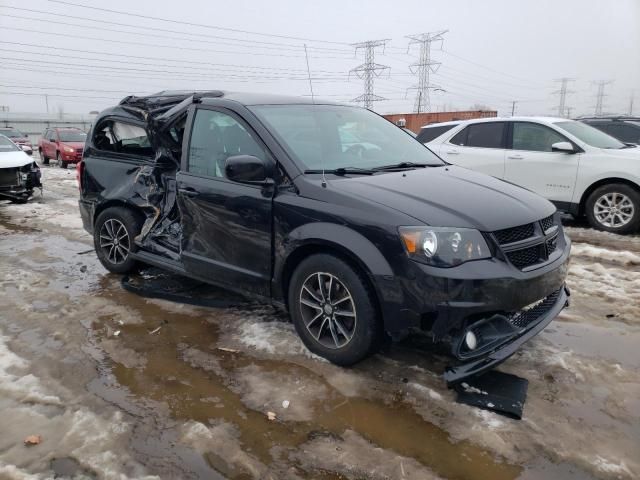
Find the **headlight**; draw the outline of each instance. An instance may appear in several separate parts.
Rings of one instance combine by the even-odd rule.
[[[65,152],[70,153],[74,153],[74,149],[69,147],[66,147],[65,145],[64,150]]]
[[[491,253],[485,239],[479,231],[472,229],[456,228],[426,227],[399,227],[399,233],[406,251],[410,258],[419,262],[440,267],[452,267],[468,261],[491,258]]]

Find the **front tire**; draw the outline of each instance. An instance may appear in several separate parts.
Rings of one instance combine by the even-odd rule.
[[[66,161],[62,160],[60,153],[58,152],[56,157],[57,161],[57,165],[61,168],[65,169],[67,168],[68,164]]]
[[[338,365],[347,366],[357,363],[376,351],[379,346],[382,333],[380,317],[376,308],[375,295],[364,275],[339,258],[328,254],[315,254],[302,261],[293,274],[289,286],[288,297],[290,314],[296,329],[303,342],[310,351]]]
[[[99,260],[108,271],[121,274],[133,272],[136,268],[137,263],[129,254],[136,251],[136,246],[133,239],[140,233],[142,222],[136,214],[128,209],[121,207],[112,207],[102,211],[95,222],[94,231],[94,246]]]
[[[624,184],[609,184],[596,188],[588,198],[585,205],[585,212],[590,225],[594,228],[612,233],[623,234],[631,233],[640,229],[640,194],[636,189]]]

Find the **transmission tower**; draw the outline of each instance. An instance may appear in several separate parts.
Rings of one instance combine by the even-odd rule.
[[[357,43],[352,45],[357,53],[359,49],[364,49],[365,55],[364,62],[350,71],[350,73],[354,73],[357,77],[364,80],[364,93],[351,101],[361,102],[366,109],[371,109],[374,101],[384,100],[384,98],[374,94],[374,78],[380,76],[380,74],[391,67],[375,63],[375,48],[380,46],[384,48],[389,39],[383,39],[381,40],[375,40]]]
[[[430,83],[430,73],[435,73],[442,63],[432,60],[431,55],[431,47],[433,42],[440,42],[441,46],[443,41],[443,36],[448,30],[424,33],[406,36],[410,40],[408,49],[415,44],[419,45],[419,58],[417,62],[409,66],[411,73],[418,76],[418,83],[409,89],[417,90],[414,106],[414,112],[419,113],[431,111],[430,98],[430,90],[442,88]]]
[[[560,117],[564,117],[569,115],[566,111],[566,101],[567,95],[571,93],[576,93],[572,90],[568,90],[568,83],[576,80],[573,78],[563,77],[553,81],[560,83],[560,89],[551,93],[555,94],[559,94],[558,115]]]
[[[596,82],[592,82],[598,86],[598,90],[596,95],[595,116],[601,116],[603,111],[603,101],[605,96],[605,86],[614,82],[611,80],[603,80]]]

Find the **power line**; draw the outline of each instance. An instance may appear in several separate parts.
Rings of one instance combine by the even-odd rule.
[[[200,70],[202,65],[224,67],[225,69],[232,68],[240,68],[260,70],[268,70],[292,72],[304,72],[307,70],[286,68],[236,65],[223,63],[214,63],[203,61],[193,61],[168,57],[159,58],[155,57],[130,55],[121,53],[113,53],[90,50],[74,49],[62,47],[55,47],[55,50],[83,53],[98,54],[102,56],[112,56],[118,58],[114,60],[99,58],[74,57],[67,55],[62,55],[50,53],[51,45],[37,44],[14,42],[0,40],[0,44],[5,44],[48,49],[46,53],[38,52],[30,52],[2,49],[13,53],[25,53],[38,55],[53,56],[59,57],[108,62],[115,62],[122,63],[122,58],[140,59],[164,61],[193,64],[198,66]],[[166,66],[155,62],[151,64],[140,62],[134,62],[138,65],[147,65]],[[317,70],[321,73],[331,73],[340,74],[344,72],[340,71],[333,71]],[[186,68],[181,65],[180,68]]]
[[[598,86],[598,90],[596,96],[596,102],[594,114],[597,116],[601,116],[603,111],[603,101],[605,96],[605,86],[614,82],[611,80],[601,80],[597,82],[592,82]]]
[[[252,46],[258,44],[274,46],[296,47],[299,51],[299,46],[294,44],[289,43],[254,40],[243,38],[228,37],[201,33],[192,33],[184,31],[125,23],[87,17],[57,13],[56,12],[18,7],[12,6],[0,5],[0,8],[42,14],[48,17],[52,16],[98,23],[112,25],[130,27],[139,30],[146,30],[194,36],[199,38],[202,37],[220,40],[231,40],[235,42],[248,43]],[[352,50],[326,47],[308,46],[309,50],[319,50],[323,51],[351,53]],[[52,22],[50,18],[46,18],[42,19],[33,17],[28,17],[13,15],[3,15],[8,17],[39,21]],[[77,24],[70,24],[62,22],[53,22],[62,24],[87,28],[96,28],[96,27]],[[142,33],[136,32],[124,32],[139,35]]]
[[[565,117],[566,114],[565,109],[566,99],[567,95],[571,93],[576,93],[573,91],[568,89],[568,83],[576,80],[574,78],[563,77],[553,81],[561,83],[561,85],[559,90],[552,92],[554,94],[559,94],[558,115],[560,117]]]
[[[145,15],[105,8],[85,5],[61,0],[45,0],[53,3],[99,11],[124,15],[128,17],[144,18],[145,19],[198,27],[232,32],[266,37],[279,38],[302,41],[342,45],[349,45],[345,42],[341,42],[300,37],[278,34],[271,34],[226,27],[195,23]]]
[[[304,58],[304,55],[284,55],[280,53],[252,52],[246,52],[222,50],[215,50],[175,45],[157,44],[140,42],[136,42],[128,40],[120,40],[109,38],[93,37],[68,33],[50,32],[40,31],[39,34],[58,36],[68,38],[75,38],[105,42],[105,44],[114,43],[129,45],[134,45],[157,48],[165,48],[203,52],[210,53],[215,53],[239,55],[247,55],[264,57],[265,56],[294,58]],[[9,30],[33,33],[33,30],[14,27],[8,27],[4,26],[3,30]],[[345,60],[351,58],[349,57],[316,56],[322,58],[341,59]]]
[[[375,63],[375,48],[385,46],[389,39],[382,40],[375,40],[362,42],[353,44],[356,52],[363,48],[365,52],[365,59],[364,63],[352,69],[349,73],[354,73],[357,77],[364,80],[364,93],[351,101],[362,102],[365,108],[371,109],[374,101],[380,101],[384,98],[374,94],[374,78],[379,76],[384,71],[391,67]]]
[[[435,73],[438,69],[441,63],[432,60],[431,55],[431,47],[433,42],[443,42],[443,35],[449,30],[425,33],[407,36],[410,40],[408,48],[417,43],[420,47],[419,60],[409,66],[411,73],[418,75],[418,84],[409,89],[417,89],[414,107],[414,113],[429,112],[431,108],[429,94],[430,89],[437,89],[442,87],[430,84],[430,73]]]

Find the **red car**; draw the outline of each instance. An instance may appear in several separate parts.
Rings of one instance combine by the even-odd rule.
[[[75,128],[48,128],[43,134],[38,145],[38,151],[44,165],[49,164],[50,159],[55,159],[58,166],[66,169],[69,163],[77,163],[81,161],[86,137],[86,133],[79,129]]]
[[[0,127],[0,135],[3,135],[7,137],[26,152],[30,151],[32,148],[32,144],[28,136],[20,131],[13,127]]]

